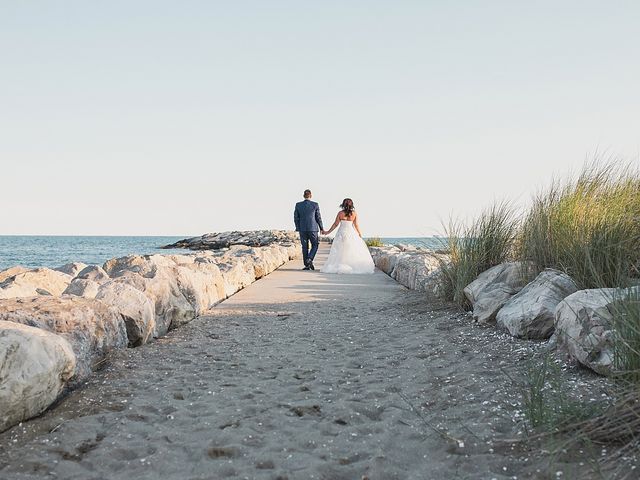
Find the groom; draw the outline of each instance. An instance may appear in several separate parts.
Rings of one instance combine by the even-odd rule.
[[[299,233],[302,244],[302,250],[304,265],[304,270],[315,270],[313,263],[319,244],[319,230],[324,231],[318,203],[311,201],[312,195],[311,190],[304,190],[304,201],[298,202],[295,207],[294,214],[294,220],[296,229]],[[311,249],[309,252],[309,243],[311,243]]]

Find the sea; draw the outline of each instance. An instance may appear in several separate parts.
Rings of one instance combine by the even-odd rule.
[[[72,262],[78,262],[101,265],[108,259],[134,254],[175,253],[185,253],[185,249],[159,249],[163,246],[176,242],[186,237],[164,236],[0,236],[0,270],[19,265],[30,268],[45,267],[54,268]],[[386,244],[405,244],[437,249],[441,244],[441,239],[433,237],[398,237],[396,238],[380,238]]]

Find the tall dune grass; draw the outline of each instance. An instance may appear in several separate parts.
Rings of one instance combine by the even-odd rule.
[[[446,242],[444,246],[450,256],[450,261],[441,263],[441,282],[439,290],[444,299],[452,301],[462,308],[467,309],[471,307],[462,290],[482,272],[494,266],[509,260],[512,255],[514,242],[518,231],[519,223],[512,205],[506,202],[501,202],[493,205],[482,213],[479,218],[469,224],[465,224],[452,220],[444,229]]]
[[[612,304],[613,324],[615,334],[614,339],[614,365],[621,378],[627,382],[640,387],[640,287],[635,287],[619,293]]]
[[[581,288],[613,287],[626,286],[631,278],[638,276],[640,253],[640,173],[637,167],[612,162],[594,163],[586,166],[575,180],[571,179],[563,183],[554,182],[552,186],[535,197],[532,208],[524,220],[518,243],[521,259],[533,262],[537,269],[556,268],[570,275]]]

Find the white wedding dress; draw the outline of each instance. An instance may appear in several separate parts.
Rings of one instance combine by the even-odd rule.
[[[339,228],[333,241],[329,255],[321,270],[324,273],[353,274],[370,274],[374,273],[374,263],[370,254],[369,250],[364,241],[358,234],[351,221],[341,220]]]

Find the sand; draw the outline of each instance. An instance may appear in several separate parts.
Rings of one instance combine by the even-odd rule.
[[[491,328],[474,327],[466,314],[460,314],[403,287],[381,272],[367,276],[344,276],[302,271],[300,262],[292,262],[225,301],[210,312],[154,343],[117,353],[84,387],[71,393],[42,416],[0,435],[0,479],[58,478],[63,479],[344,479],[555,478],[555,471],[580,472],[579,463],[547,465],[548,459],[522,447],[513,448],[501,440],[520,436],[522,428],[520,393],[512,382],[522,378],[527,360],[540,355],[544,345],[516,340]],[[316,262],[319,267],[328,250],[324,246]],[[595,384],[600,380],[585,374]]]

